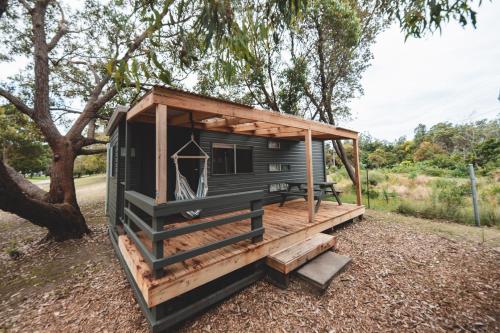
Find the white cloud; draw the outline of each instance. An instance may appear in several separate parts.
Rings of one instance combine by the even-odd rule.
[[[500,112],[500,103],[497,99],[500,88],[500,22],[496,14],[500,13],[500,3],[484,2],[478,13],[478,26],[476,30],[469,27],[463,29],[455,22],[448,24],[443,30],[442,35],[437,34],[420,39],[408,39],[405,44],[403,35],[395,25],[380,35],[373,49],[375,58],[371,66],[366,72],[362,81],[366,94],[351,104],[355,120],[341,124],[363,132],[368,132],[379,138],[393,140],[403,135],[410,136],[418,123],[423,123],[429,126],[441,121],[450,121],[456,123],[488,117],[493,117]]]

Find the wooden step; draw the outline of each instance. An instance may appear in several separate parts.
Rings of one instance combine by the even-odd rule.
[[[336,245],[336,237],[323,233],[319,233],[305,240],[281,251],[268,256],[266,261],[267,265],[284,274],[287,274],[299,267],[320,254]]]
[[[347,256],[338,254],[331,251],[327,251],[303,266],[296,272],[297,276],[310,283],[322,290],[325,290],[329,285],[334,276],[344,268],[351,260],[351,258]]]

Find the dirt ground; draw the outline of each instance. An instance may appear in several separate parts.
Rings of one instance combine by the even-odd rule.
[[[500,332],[500,231],[496,228],[483,230],[472,227],[405,217],[399,215],[368,211],[364,221],[347,225],[335,231],[338,238],[337,252],[353,257],[353,261],[333,282],[325,294],[319,295],[294,277],[287,291],[281,290],[262,280],[201,315],[185,323],[178,329],[182,332],[229,331],[266,332],[270,331],[329,332],[417,331]],[[148,328],[108,239],[103,208],[104,185],[101,177],[78,180],[78,194],[93,234],[82,239],[61,243],[38,244],[45,231],[11,215],[0,212],[0,332],[147,332]],[[19,252],[19,257],[13,260],[10,255],[14,250]]]

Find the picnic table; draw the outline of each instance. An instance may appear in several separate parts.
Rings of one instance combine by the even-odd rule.
[[[342,193],[334,188],[335,182],[313,182],[314,190],[314,199],[318,201],[315,206],[316,213],[324,196],[329,192],[335,197],[338,204],[343,205],[338,194]],[[307,189],[304,189],[303,186],[307,186],[307,182],[287,182],[288,191],[280,191],[281,199],[280,207],[283,206],[286,200],[290,196],[297,196],[304,197],[307,201]],[[294,188],[298,189],[295,191],[291,190]]]

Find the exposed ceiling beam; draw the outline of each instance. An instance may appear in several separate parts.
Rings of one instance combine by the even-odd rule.
[[[273,134],[274,137],[296,137],[303,136],[305,135],[304,130],[300,130],[302,131],[290,132],[284,132]]]
[[[273,128],[261,129],[259,129],[254,131],[254,134],[258,135],[267,134],[274,134],[279,133],[294,132],[301,130],[293,127],[282,126],[277,128],[275,124]]]
[[[233,125],[232,128],[233,132],[250,131],[260,129],[262,129],[276,127],[276,125],[263,122],[253,122],[249,121],[249,122],[237,125]]]
[[[267,135],[272,134],[279,133],[279,127],[273,127],[275,128],[259,129],[255,130],[253,133],[256,135]]]
[[[191,120],[190,119],[190,114],[189,112],[187,113],[182,113],[184,114],[174,116],[167,120],[169,125],[174,125],[189,124]],[[192,117],[194,122],[199,122],[205,119],[213,117],[213,115],[208,114],[196,113],[192,113]]]

